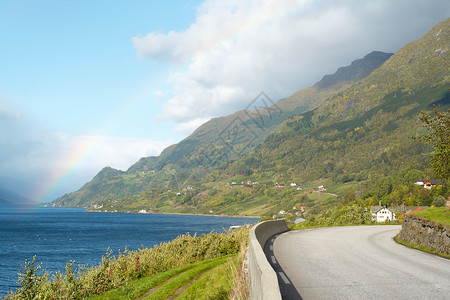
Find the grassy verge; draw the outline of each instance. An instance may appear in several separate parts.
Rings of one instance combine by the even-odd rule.
[[[234,287],[234,284],[237,280],[234,275],[236,270],[240,265],[239,257],[235,257],[224,264],[220,265],[204,274],[200,279],[195,282],[182,294],[177,298],[186,300],[191,299],[214,299],[218,300],[223,299],[229,299],[230,290]]]
[[[102,262],[96,266],[80,266],[73,271],[73,262],[67,264],[65,273],[58,272],[53,274],[47,272],[39,265],[35,264],[35,258],[30,262],[25,263],[20,273],[18,283],[22,287],[7,295],[4,299],[86,299],[90,297],[94,299],[126,299],[141,295],[150,289],[183,272],[187,274],[193,269],[200,268],[203,272],[215,266],[216,260],[221,263],[240,252],[242,248],[246,248],[248,238],[249,228],[242,228],[237,230],[224,233],[211,233],[200,236],[182,235],[170,242],[162,244],[153,248],[147,248],[121,253],[116,257],[110,256],[110,252],[102,258]],[[94,295],[101,295],[108,294],[106,298],[94,298]]]
[[[175,278],[169,282],[163,285],[152,294],[144,298],[145,299],[161,300],[173,295],[180,288],[186,285],[199,275],[217,266],[222,264],[226,261],[230,259],[230,257],[222,257],[222,258],[206,261],[205,261],[197,266]]]
[[[407,215],[408,218],[417,220],[421,222],[427,223],[433,227],[435,227],[435,230],[450,230],[450,211],[445,209],[444,207],[433,207],[431,208],[417,212],[408,212]],[[403,245],[419,250],[446,258],[450,258],[450,255],[437,251],[436,250],[423,245],[419,245],[405,241],[400,238],[400,234],[395,237],[395,241]],[[405,230],[404,228],[401,230]]]
[[[435,208],[430,208],[422,211],[416,212],[411,213],[418,216],[421,218],[438,223],[445,226],[450,227],[450,211],[445,209],[444,207],[433,207]]]
[[[93,295],[88,298],[89,300],[118,299],[134,299],[144,294],[149,290],[159,285],[173,277],[181,273],[191,269],[202,262],[199,263],[183,266],[157,275],[144,277],[136,280],[124,286],[118,288],[109,292],[99,295]]]
[[[418,250],[432,254],[433,254],[446,258],[450,259],[450,255],[447,255],[434,250],[425,246],[418,245],[411,243],[406,242],[400,239],[398,234],[394,239],[396,242],[402,245]]]

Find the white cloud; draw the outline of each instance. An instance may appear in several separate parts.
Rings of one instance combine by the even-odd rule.
[[[190,134],[203,124],[210,120],[209,118],[197,118],[186,122],[182,122],[174,129],[175,133],[182,134],[180,135],[185,135]]]
[[[167,100],[160,118],[179,123],[178,132],[185,128],[187,134],[196,120],[225,115],[244,108],[262,91],[275,100],[288,96],[296,90],[309,86],[321,79],[323,75],[333,73],[337,68],[365,55],[374,50],[395,51],[410,41],[419,38],[434,25],[448,16],[450,12],[450,3],[445,0],[428,1],[416,0],[383,0],[364,2],[358,0],[342,1],[329,0],[319,1],[286,0],[282,1],[262,0],[239,1],[235,0],[207,0],[199,7],[195,21],[185,31],[152,32],[145,36],[132,38],[139,56],[165,60],[184,65],[184,70],[171,75],[167,82],[173,86],[171,96]]]
[[[2,146],[0,150],[0,177],[16,178],[28,184],[21,186],[17,192],[36,201],[44,200],[49,201],[66,193],[74,191],[93,178],[103,167],[108,166],[125,171],[142,157],[157,156],[165,148],[175,142],[170,139],[161,141],[139,138],[127,138],[93,135],[71,135],[63,133],[46,132],[25,119],[0,119],[0,142]]]

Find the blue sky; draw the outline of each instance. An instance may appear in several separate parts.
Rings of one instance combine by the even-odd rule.
[[[164,148],[182,139],[210,118],[225,115],[244,108],[262,91],[275,100],[286,97],[299,89],[307,87],[329,74],[374,50],[394,52],[407,43],[419,38],[433,26],[450,15],[449,1],[394,0],[361,1],[303,0],[273,1],[269,0],[141,1],[46,1],[0,0],[0,167],[0,187],[12,189],[36,201],[48,201],[79,188],[105,166],[125,170],[141,157],[159,154]]]
[[[179,30],[188,26],[194,18],[199,1],[169,1],[144,1],[114,1],[22,1],[0,1],[0,23],[2,42],[0,53],[2,59],[0,73],[0,89],[2,97],[13,103],[16,108],[45,128],[75,134],[109,134],[128,137],[131,131],[133,136],[146,137],[157,135],[163,125],[165,132],[170,132],[170,124],[156,123],[155,119],[161,105],[151,101],[153,90],[164,84],[165,78],[170,70],[168,66],[155,60],[140,59],[131,41],[132,37],[144,34],[151,30]],[[131,107],[124,109],[124,102],[132,103]],[[127,124],[137,120],[141,124]]]

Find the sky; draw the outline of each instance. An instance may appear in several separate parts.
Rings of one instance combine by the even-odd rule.
[[[275,101],[287,97],[298,90],[312,85],[326,75],[373,51],[394,52],[409,42],[418,39],[439,22],[450,16],[450,2],[446,0],[377,0],[371,1],[349,0],[259,0],[151,1],[79,0],[75,1],[23,0],[0,0],[0,188],[12,190],[37,202],[45,202],[78,189],[106,166],[126,170],[141,157],[157,155],[166,147],[185,138],[199,126],[213,117],[223,116],[244,108],[262,91]]]

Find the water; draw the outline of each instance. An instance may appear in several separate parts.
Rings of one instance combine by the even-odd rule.
[[[117,213],[93,213],[83,212],[83,209],[69,208],[38,208],[31,211],[27,209],[9,208],[0,206],[0,297],[5,296],[8,292],[17,288],[17,275],[26,259],[30,261],[36,254],[36,262],[43,262],[43,268],[52,271],[58,270],[63,271],[67,262],[74,260],[76,265],[81,264],[95,265],[99,263],[109,247],[115,254],[119,250],[152,247],[162,242],[169,241],[184,233],[199,234],[208,233],[212,231],[221,232],[233,225],[253,224],[258,219],[205,216],[133,214]]]

